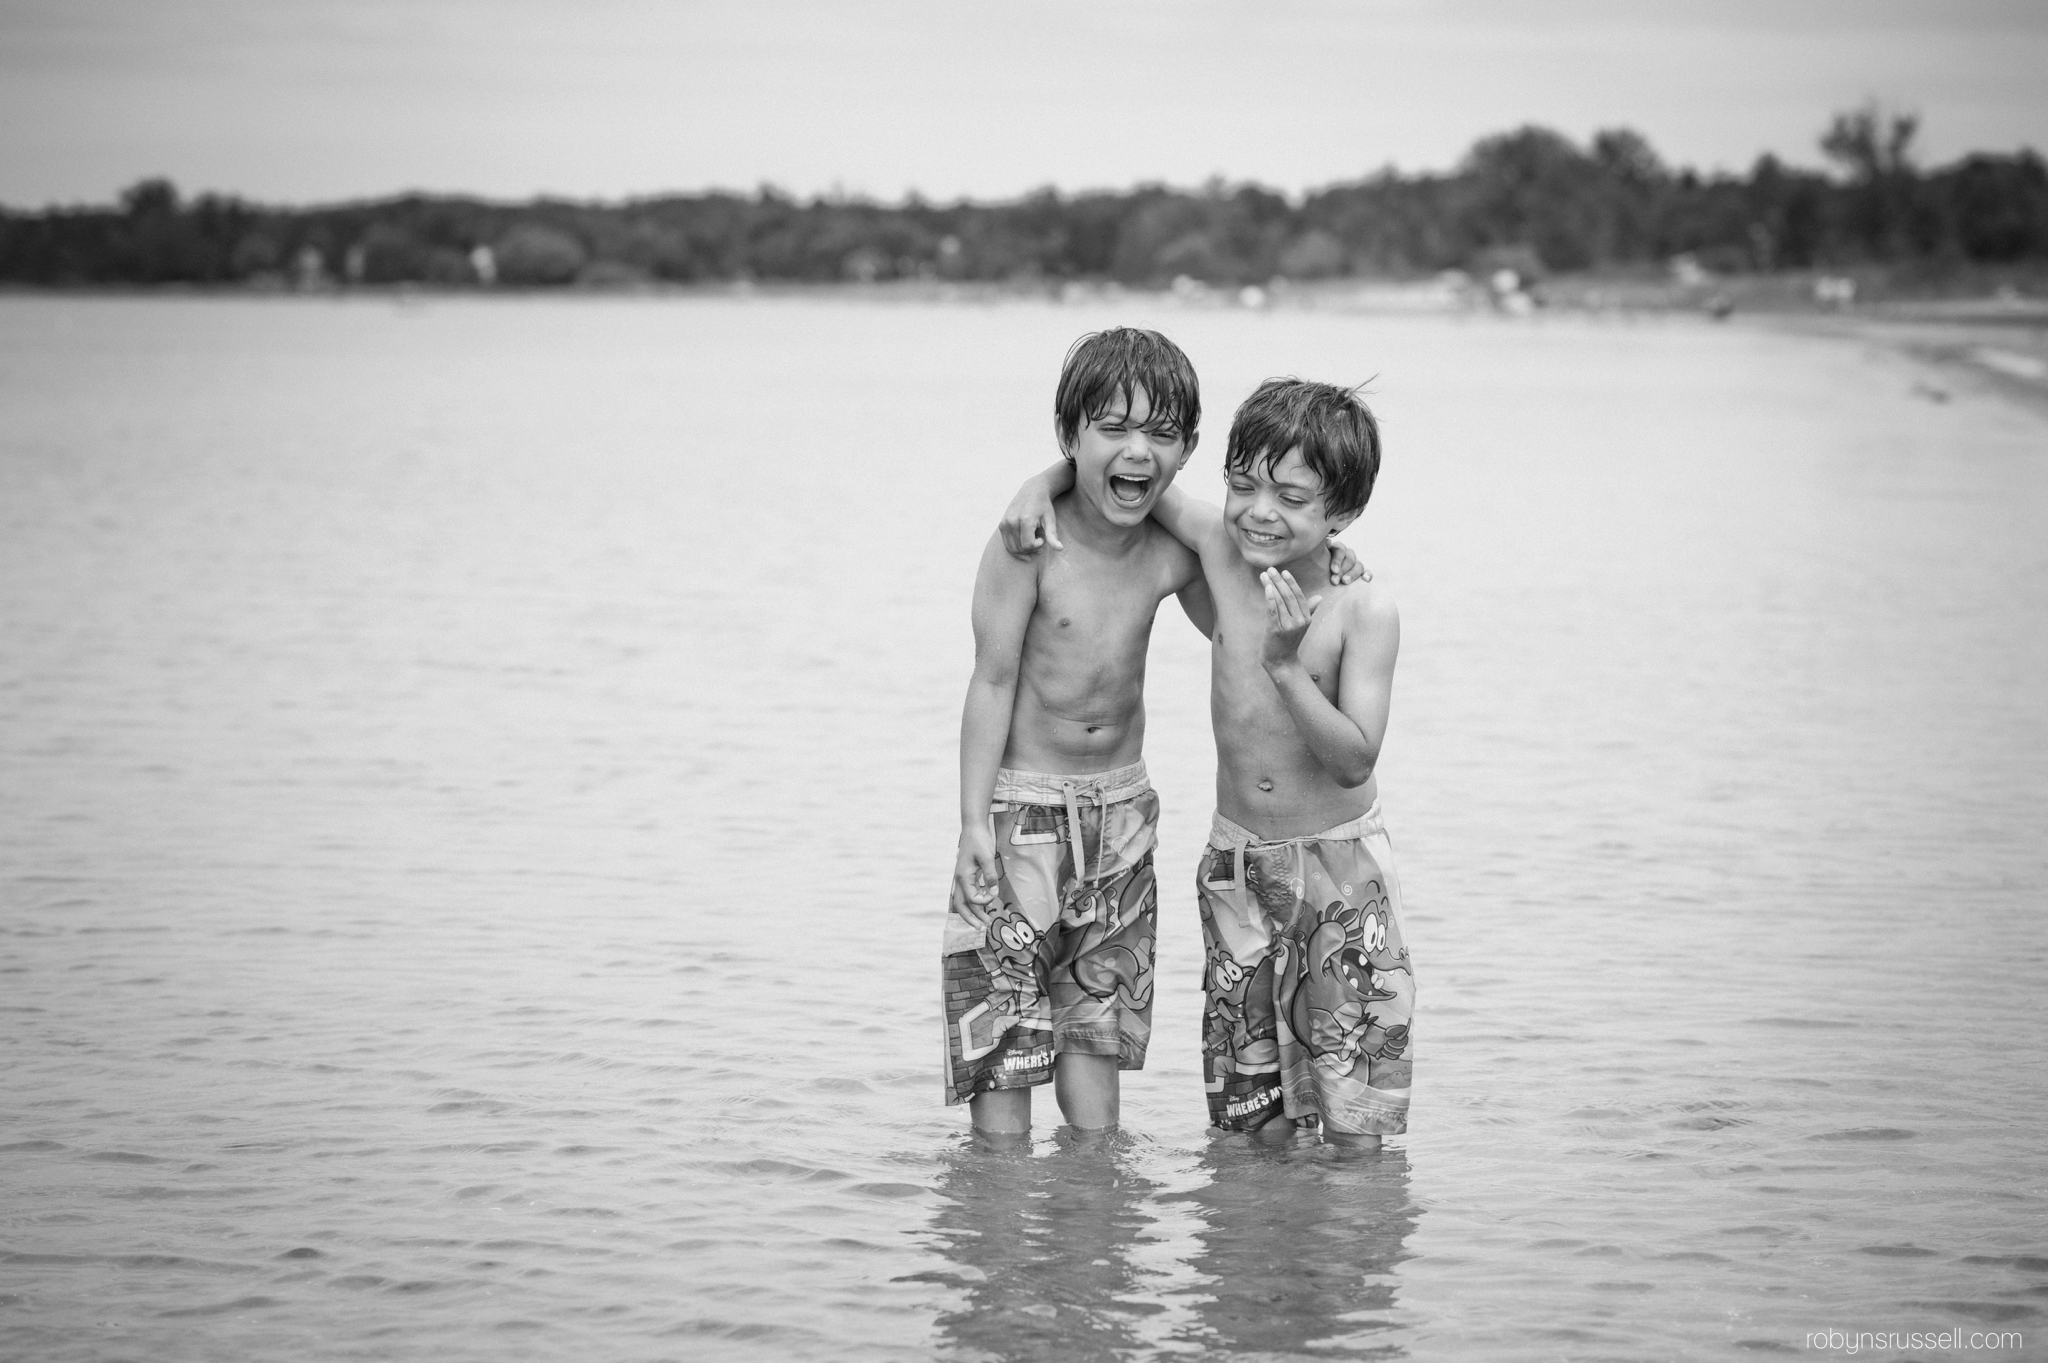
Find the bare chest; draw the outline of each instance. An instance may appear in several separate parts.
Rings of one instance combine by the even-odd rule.
[[[1244,711],[1283,713],[1278,697],[1264,666],[1268,630],[1268,614],[1262,594],[1254,599],[1242,599],[1219,605],[1217,625],[1211,641],[1219,699],[1226,692]],[[1296,651],[1320,691],[1335,704],[1337,695],[1339,667],[1342,654],[1342,634],[1332,611],[1319,608]]]
[[[1120,573],[1063,565],[1046,570],[1040,581],[1038,602],[1029,627],[1033,642],[1047,647],[1121,650],[1132,646],[1144,648],[1160,602],[1154,574],[1140,563]]]

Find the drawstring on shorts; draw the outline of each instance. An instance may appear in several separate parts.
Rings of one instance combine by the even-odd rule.
[[[1072,775],[999,769],[993,795],[997,808],[1030,805],[1063,807],[1068,820],[1067,840],[1077,881],[1099,880],[1111,859],[1108,807],[1150,793],[1151,787],[1141,760],[1109,771]],[[1087,857],[1081,815],[1084,806],[1093,803],[1099,822],[1097,854],[1092,870]],[[1127,835],[1114,850],[1121,852],[1131,846]]]
[[[1068,822],[1070,842],[1076,876],[1081,877],[1086,873],[1087,863],[1085,856],[1079,802],[1085,799],[1093,799],[1099,815],[1106,807],[1101,786],[1093,781],[1084,782],[1068,778],[1060,780]],[[1105,850],[1107,821],[1103,819],[1103,826],[1098,829],[1097,861],[1093,873],[1088,875],[1088,879],[1099,879]]]

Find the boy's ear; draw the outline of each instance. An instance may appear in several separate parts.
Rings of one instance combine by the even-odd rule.
[[[1062,428],[1060,419],[1057,412],[1054,417],[1054,430],[1056,445],[1063,457],[1069,462],[1073,462],[1075,456],[1071,447],[1071,442],[1066,433]]]
[[[1186,463],[1194,451],[1199,441],[1199,432],[1191,432],[1185,438],[1179,467],[1184,469]]]
[[[1329,534],[1333,536],[1340,534],[1350,526],[1362,513],[1362,507],[1332,520]]]

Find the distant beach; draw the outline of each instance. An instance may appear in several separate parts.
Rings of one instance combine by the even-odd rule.
[[[2048,418],[2048,305],[2000,300],[1963,299],[1912,304],[1853,315],[1817,314],[1778,319],[1792,329],[1890,347],[1930,366],[1940,375],[1920,391],[1939,402],[1948,397],[1945,383],[1995,392]]]
[[[410,282],[296,287],[282,280],[208,284],[102,284],[65,288],[66,295],[111,297],[328,298],[402,303],[494,297],[509,301],[555,297],[813,301],[829,304],[951,305],[1056,304],[1083,309],[1309,312],[1362,317],[1495,316],[1511,322],[1582,316],[1614,319],[1698,316],[1887,347],[1937,370],[1922,395],[1941,402],[1952,384],[1988,390],[2048,414],[2048,270],[1953,270],[1901,278],[1885,268],[1723,275],[1684,261],[1678,266],[1503,280],[1456,269],[1407,278],[1350,278],[1219,286],[1184,277],[1161,287],[1130,286],[1110,281],[904,279],[832,282],[728,280],[685,282],[603,276],[564,288],[505,285],[481,292],[473,286]],[[48,288],[0,283],[0,298],[48,296]]]

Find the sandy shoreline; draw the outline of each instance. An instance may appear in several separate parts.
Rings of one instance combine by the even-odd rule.
[[[1858,313],[1760,315],[1745,319],[1747,323],[1800,334],[1826,336],[1881,346],[1919,362],[1932,372],[1916,389],[1932,401],[1947,401],[1951,387],[2001,395],[2048,419],[2048,309],[2002,309],[1993,303],[1904,307]]]

